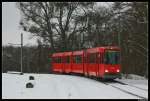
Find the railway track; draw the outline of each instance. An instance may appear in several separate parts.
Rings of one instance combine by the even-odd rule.
[[[148,89],[146,89],[139,87],[129,84],[115,80],[109,81],[112,83],[118,83],[123,85],[127,85],[141,90],[148,91]]]
[[[146,93],[144,92],[148,92],[148,90],[142,88],[127,84],[128,83],[124,83],[116,80],[104,80],[98,79],[94,77],[90,77],[90,79],[93,79],[100,82],[113,87],[114,88],[115,88],[121,91],[129,94],[137,97],[141,99],[148,99],[148,94],[147,96],[145,95],[141,95]],[[135,92],[132,92],[135,90],[141,92],[140,94],[139,94]],[[119,87],[121,86],[125,86],[123,88]],[[133,91],[131,91],[132,88]],[[131,90],[128,90],[129,89]]]
[[[112,82],[101,82],[105,84],[113,87],[119,90],[129,94],[141,98],[141,99],[148,99],[148,97],[146,95],[142,95],[143,94],[146,94],[142,92],[146,92],[147,90],[144,89],[144,90],[138,87],[132,86],[125,83],[119,82],[119,81],[116,81],[114,80]],[[135,90],[138,91],[138,93],[137,92],[134,92]],[[130,89],[130,90],[129,89]],[[132,90],[131,89],[132,89]],[[140,92],[141,92],[141,93]],[[140,93],[140,94],[139,93]]]
[[[101,80],[94,77],[90,79],[93,79],[100,82],[113,87],[114,88],[115,88],[121,91],[129,94],[137,97],[141,99],[148,99],[148,94],[147,96],[145,95],[141,95],[146,93],[144,92],[148,92],[148,90],[142,88],[127,84],[128,83],[124,83],[116,80]],[[136,93],[138,92],[135,92],[135,90],[140,92]],[[138,93],[141,92],[140,94]],[[132,92],[131,90],[132,88]]]
[[[121,84],[123,84],[128,85],[136,88],[139,89],[146,91],[148,91],[148,89],[141,88],[130,84],[125,83],[115,80],[113,81]]]
[[[147,98],[140,95],[138,95],[128,91],[115,86],[111,85],[113,87],[119,89],[119,90],[132,95],[143,99],[147,99]]]

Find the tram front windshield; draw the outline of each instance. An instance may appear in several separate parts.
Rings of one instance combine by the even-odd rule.
[[[108,64],[119,64],[120,62],[120,52],[118,51],[110,50],[106,50],[105,53],[105,63]]]

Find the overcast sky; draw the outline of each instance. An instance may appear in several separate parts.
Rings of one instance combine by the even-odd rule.
[[[29,33],[25,32],[21,29],[19,27],[19,22],[21,18],[19,9],[17,8],[16,7],[16,2],[2,2],[2,45],[8,45],[8,43],[20,44],[20,38],[21,40],[20,36],[21,38],[20,34],[23,33],[23,37],[24,39],[23,41],[24,45],[36,45],[36,38],[32,39],[30,39],[30,35],[31,36]],[[97,4],[101,5],[105,5],[105,3],[103,2]]]
[[[24,41],[23,39],[23,41],[24,45],[28,45],[27,44],[31,45],[35,45],[36,43],[35,37],[34,39],[28,39],[30,38],[30,34],[26,32],[25,32],[20,28],[19,27],[19,22],[21,18],[19,9],[16,8],[16,3],[14,2],[2,2],[2,45],[8,45],[8,43],[20,44],[21,34],[22,32],[23,34]]]

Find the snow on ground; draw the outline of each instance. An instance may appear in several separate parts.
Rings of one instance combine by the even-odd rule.
[[[125,79],[118,79],[116,80],[124,83],[125,83],[129,85],[134,86],[138,88],[145,89],[143,90],[148,90],[148,80],[139,80]]]
[[[128,94],[110,86],[111,85],[104,85],[106,84],[99,82],[101,81],[97,81],[83,77],[69,75],[65,75],[47,74],[27,74],[27,73],[23,75],[14,74],[10,74],[2,73],[2,98],[5,99],[138,99],[138,97]],[[34,84],[34,88],[26,88],[26,83],[30,82],[30,81]],[[31,76],[31,75],[35,77],[35,80],[29,80],[29,76]]]
[[[128,74],[127,79],[123,76],[123,78],[121,79],[116,79],[116,80],[130,85],[143,89],[148,90],[148,79],[145,78],[141,76],[133,74]]]
[[[122,77],[123,78],[136,80],[146,80],[146,78],[145,77],[133,74],[123,74]]]
[[[121,89],[128,92],[132,92],[134,94],[139,95],[145,98],[148,98],[148,90],[136,89],[138,88],[128,85],[124,85],[116,83],[118,84],[115,83],[111,83],[113,84],[109,84],[115,86],[115,87],[119,87]]]

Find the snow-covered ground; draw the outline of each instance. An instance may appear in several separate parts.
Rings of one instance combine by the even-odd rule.
[[[122,74],[122,78],[125,79],[140,80],[146,80],[146,78],[145,77],[133,74]]]
[[[93,80],[88,78],[70,75],[66,75],[46,74],[29,74],[25,73],[24,75],[12,74],[2,73],[2,98],[5,99],[139,99],[139,97],[134,96],[130,94],[123,92],[109,85],[107,85],[99,81]],[[34,88],[26,88],[26,83],[29,83],[27,82],[31,82],[34,84]],[[29,80],[29,76],[34,76],[35,78],[35,80]],[[147,90],[148,86],[148,83],[145,83],[146,88]],[[145,93],[145,95],[148,95],[148,91],[143,93]],[[136,82],[140,85],[142,84],[138,82]],[[124,82],[126,82],[125,79]],[[144,85],[140,86],[143,87],[143,86]]]
[[[116,80],[127,84],[132,86],[146,90],[148,90],[148,80],[145,78],[144,77],[133,74],[128,74],[127,78],[122,77],[122,79],[118,79]]]
[[[148,80],[140,80],[126,79],[118,79],[116,80],[124,83],[125,83],[129,85],[134,86],[138,88],[145,89],[143,90],[148,90]]]

